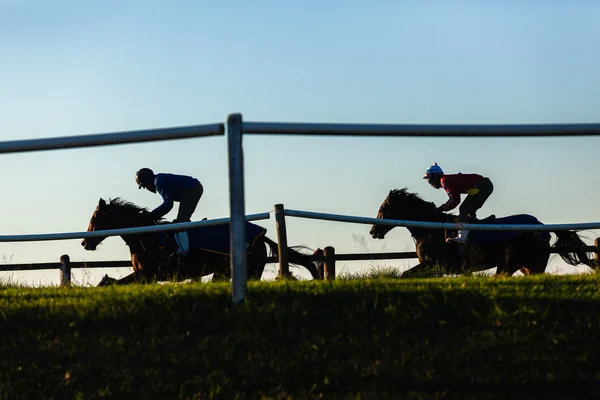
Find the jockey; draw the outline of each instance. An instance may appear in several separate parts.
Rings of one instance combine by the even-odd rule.
[[[153,220],[158,220],[169,212],[173,207],[173,202],[176,201],[180,202],[177,217],[172,223],[183,222],[191,222],[191,217],[203,193],[203,185],[195,178],[188,176],[165,173],[154,174],[152,170],[148,168],[142,168],[136,172],[136,180],[139,189],[144,188],[153,193],[159,193],[163,199],[163,203],[151,212],[151,216]],[[175,255],[186,255],[189,251],[189,239],[186,231],[179,231],[174,235],[179,248]]]
[[[435,163],[426,170],[423,179],[426,179],[430,185],[437,189],[443,188],[449,197],[448,201],[437,209],[444,212],[454,209],[461,201],[460,194],[468,194],[459,209],[459,223],[467,223],[469,217],[476,218],[476,211],[481,208],[493,191],[493,185],[489,178],[476,174],[444,174],[443,170]],[[447,242],[454,241],[458,243],[465,243],[469,232],[468,230],[459,230],[457,238],[448,238]]]

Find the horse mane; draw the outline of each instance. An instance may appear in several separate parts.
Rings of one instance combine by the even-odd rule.
[[[387,204],[391,207],[395,207],[399,205],[403,208],[411,210],[415,217],[421,218],[424,216],[444,216],[445,219],[453,217],[452,216],[439,211],[433,202],[429,202],[421,198],[420,194],[409,192],[407,187],[404,188],[391,190],[385,200],[383,205]]]
[[[147,208],[139,206],[131,202],[126,200],[119,197],[113,199],[109,199],[107,206],[112,208],[116,208],[120,210],[129,211],[135,214],[144,214],[142,215],[147,216],[151,213]],[[161,218],[158,222],[162,222],[165,218]]]

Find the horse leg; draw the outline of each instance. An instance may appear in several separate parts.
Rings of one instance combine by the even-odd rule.
[[[193,281],[201,281],[203,277],[212,274],[211,282],[222,282],[230,279],[230,256],[210,252],[196,249],[191,249],[187,256],[180,262],[175,256],[171,261],[169,270],[177,273],[178,280],[183,280],[190,279]]]
[[[229,280],[229,277],[225,274],[222,273],[218,271],[215,271],[211,280],[211,282],[225,282]]]
[[[533,238],[534,243],[529,247],[530,251],[528,254],[531,254],[529,261],[528,259],[527,268],[529,274],[534,275],[541,274],[545,273],[548,263],[550,256],[550,244],[547,242],[543,242],[536,238]]]
[[[211,273],[208,271],[212,270],[213,276],[210,282],[228,282],[231,278],[231,265],[229,255],[222,258],[215,257],[212,261],[206,261],[202,269],[205,272]]]
[[[249,260],[248,268],[248,279],[251,280],[261,280],[266,264],[265,262],[261,262],[257,260]]]
[[[517,265],[517,260],[516,256],[515,251],[512,246],[508,246],[504,252],[504,258],[498,264],[496,273],[494,277],[507,276],[512,276],[519,268]]]
[[[140,271],[136,271],[122,278],[117,281],[117,284],[122,285],[126,285],[136,283],[140,281],[141,275]]]
[[[259,241],[255,241],[252,247],[248,251],[248,280],[261,280],[266,265],[267,251],[267,246],[265,242]]]
[[[523,275],[527,276],[531,275],[531,271],[527,268],[525,267],[521,267],[518,271],[522,273]]]
[[[118,280],[113,278],[108,277],[108,275],[105,276],[98,286],[105,286],[109,284],[122,285],[127,285],[142,282],[145,277],[142,271],[135,271],[130,274]]]
[[[534,275],[545,274],[549,259],[549,255],[545,257],[539,257],[539,259],[532,263],[531,267],[526,269],[528,269],[530,275]]]
[[[401,274],[401,278],[414,278],[425,277],[425,275],[427,271],[431,266],[429,263],[425,262],[421,262],[415,266],[405,271]]]
[[[531,234],[526,236],[522,236],[506,246],[504,252],[504,262],[502,266],[498,266],[497,274],[502,273],[512,276],[517,270],[525,275],[538,274],[544,273],[547,265],[550,254],[550,248],[548,243],[540,241]]]
[[[117,279],[112,278],[105,274],[105,275],[98,284],[97,287],[102,287],[116,284],[117,280]]]
[[[228,282],[231,278],[231,272],[230,257],[226,256],[222,258],[215,257],[211,257],[203,262],[201,269],[200,267],[201,275],[205,273],[208,274],[213,273],[213,278],[212,276],[211,282]]]

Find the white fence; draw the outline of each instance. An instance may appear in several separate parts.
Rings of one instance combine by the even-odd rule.
[[[228,127],[230,187],[230,196],[232,227],[232,232],[238,232],[242,238],[245,228],[243,223],[244,207],[244,184],[242,138],[243,134],[278,135],[349,136],[378,137],[519,137],[600,136],[600,123],[560,124],[493,125],[489,124],[454,125],[430,124],[405,124],[401,125],[383,124],[357,124],[311,123],[244,122],[241,114],[231,114],[228,118]],[[233,275],[232,286],[234,302],[242,301],[246,295],[245,252],[243,239],[232,243],[232,261]],[[449,224],[445,227],[459,229],[467,224]],[[471,229],[487,229],[490,225],[477,225]],[[378,220],[381,223],[395,224],[398,222]],[[309,217],[307,212],[302,217],[313,218],[316,216]],[[492,230],[499,229],[496,225]],[[537,225],[534,230],[540,230]]]
[[[561,136],[600,136],[600,124],[542,124],[520,125],[412,125],[334,124],[243,122],[241,114],[230,114],[227,120],[227,130],[229,169],[230,218],[170,225],[105,231],[26,235],[12,235],[0,236],[0,241],[27,241],[60,240],[99,236],[112,236],[139,232],[162,231],[198,226],[215,225],[230,222],[231,243],[232,299],[237,304],[245,299],[247,290],[245,234],[245,220],[268,218],[268,213],[245,216],[244,164],[242,138],[244,134],[267,134],[337,136],[406,137],[509,137],[531,136],[536,137]],[[0,142],[0,153],[12,153],[110,145],[224,135],[224,124],[212,124],[170,128],[88,135]],[[568,229],[591,229],[600,227],[600,223],[586,224],[567,224],[539,226],[524,225],[505,227],[495,225],[439,224],[439,229],[468,227],[474,230],[509,230],[520,229],[535,230]],[[355,217],[287,210],[286,215],[308,218],[339,220],[343,218],[342,222],[373,223],[369,218]],[[377,220],[377,223],[399,226],[425,226],[426,222]]]
[[[600,229],[600,222],[586,223],[561,224],[527,225],[513,224],[515,225],[501,224],[441,223],[404,220],[398,220],[382,219],[335,214],[331,214],[296,210],[288,209],[284,209],[284,215],[295,217],[361,224],[372,224],[385,225],[399,227],[407,227],[437,229],[463,229],[489,231],[534,231],[539,232],[546,231],[550,232],[564,230],[579,230]]]
[[[140,227],[91,231],[93,232],[72,232],[64,233],[42,234],[8,235],[0,235],[0,242],[16,242],[39,241],[52,241],[59,240],[78,239],[96,237],[105,237],[156,232],[169,231],[219,225],[229,223],[230,218],[221,218],[217,219],[180,223],[172,223],[164,225],[159,225]],[[263,213],[253,214],[245,216],[246,221],[270,219],[270,214],[267,212]]]

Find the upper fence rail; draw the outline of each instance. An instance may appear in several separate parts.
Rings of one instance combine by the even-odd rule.
[[[29,139],[0,142],[0,153],[13,153],[88,147],[113,145],[156,141],[181,139],[197,137],[214,136],[223,136],[225,132],[224,123],[216,123],[218,124],[195,125],[178,127],[104,133],[72,136],[68,136],[49,138]]]
[[[284,209],[284,215],[289,216],[303,218],[325,220],[350,223],[385,225],[399,227],[403,227],[441,229],[464,229],[488,231],[532,231],[537,232],[546,231],[550,232],[566,230],[581,230],[600,229],[600,222],[567,224],[522,225],[496,224],[489,224],[479,223],[475,224],[461,223],[441,223],[420,221],[381,219],[375,218],[313,212],[288,209]]]
[[[198,137],[221,136],[225,135],[225,127],[223,123],[207,124],[154,129],[138,130],[47,138],[29,139],[0,142],[0,154],[30,152],[36,151],[91,147],[168,140],[182,139]],[[0,236],[0,242],[15,242],[61,240],[95,237],[123,235],[167,231],[204,226],[218,225],[230,222],[230,218],[224,218],[207,221],[202,221],[141,227],[90,232],[75,232],[46,234],[6,235]],[[271,216],[267,213],[246,216],[247,220],[267,219]]]
[[[354,124],[328,123],[292,123],[270,122],[242,122],[242,133],[246,134],[287,135],[349,136],[418,137],[521,137],[600,136],[600,123],[548,124],[458,124],[454,125],[438,124]]]

